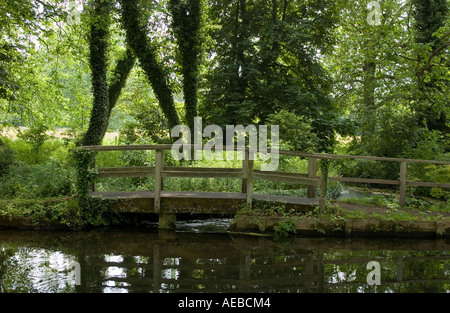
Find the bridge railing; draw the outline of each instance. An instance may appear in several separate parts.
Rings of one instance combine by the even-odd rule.
[[[223,146],[223,151],[241,151],[246,154],[243,159],[241,168],[217,168],[170,166],[164,165],[164,152],[173,148],[173,144],[161,144],[159,145],[127,145],[105,146],[82,146],[83,149],[94,151],[111,151],[152,150],[156,153],[155,166],[142,166],[97,168],[99,178],[130,177],[155,177],[155,188],[154,192],[155,202],[155,213],[160,211],[161,194],[164,177],[190,177],[213,178],[236,178],[242,180],[242,193],[246,193],[246,201],[248,209],[252,207],[253,191],[253,180],[257,179],[273,181],[284,183],[295,183],[307,186],[307,198],[316,198],[316,187],[320,187],[320,209],[324,209],[326,205],[326,183],[318,175],[318,160],[326,160],[335,161],[345,159],[357,159],[400,163],[399,180],[345,177],[328,177],[328,172],[322,173],[330,181],[353,183],[392,185],[399,186],[399,204],[405,207],[407,186],[422,186],[429,187],[450,188],[450,183],[421,182],[407,180],[407,173],[408,163],[417,163],[450,166],[450,161],[440,161],[382,157],[312,153],[296,151],[278,150],[279,155],[299,157],[308,159],[308,173],[303,173],[276,171],[265,171],[254,169],[254,160],[249,157],[251,153],[259,153],[256,149]],[[202,146],[191,145],[191,151],[201,150]],[[267,152],[271,152],[270,147]]]

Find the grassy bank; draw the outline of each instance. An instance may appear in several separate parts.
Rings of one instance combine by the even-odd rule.
[[[67,198],[28,199],[0,200],[0,226],[7,227],[44,229],[53,228],[60,228],[76,230],[82,228],[84,224],[79,215],[78,200],[72,197]]]

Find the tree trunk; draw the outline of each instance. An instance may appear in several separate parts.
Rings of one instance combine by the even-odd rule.
[[[197,96],[198,78],[198,60],[200,52],[199,44],[199,35],[201,16],[201,12],[200,8],[201,0],[188,0],[187,3],[179,0],[169,0],[169,6],[173,19],[174,32],[177,40],[181,57],[181,62],[183,81],[183,91],[185,103],[185,120],[192,131],[194,128],[194,119],[197,115],[197,108],[198,100]]]
[[[90,64],[92,75],[93,104],[89,126],[83,140],[83,145],[100,145],[102,140],[107,123],[108,101],[107,66],[107,51],[108,29],[110,21],[109,16],[110,3],[108,1],[96,0],[92,0],[92,9],[90,19],[91,26],[90,29]]]
[[[116,104],[122,90],[125,84],[129,74],[135,63],[136,59],[132,52],[130,48],[127,48],[126,52],[118,62],[115,68],[109,85],[108,92],[108,103],[107,118],[107,122],[104,126],[102,139],[103,138],[107,130],[112,109],[114,108]]]
[[[122,7],[122,19],[124,27],[126,31],[126,36],[128,43],[133,50],[135,55],[137,56],[158,100],[164,114],[167,119],[170,128],[180,124],[179,118],[175,107],[171,88],[168,83],[168,76],[164,71],[162,65],[157,61],[156,52],[149,41],[144,27],[140,25],[139,21],[141,15],[138,6],[138,0],[121,0],[120,3]]]

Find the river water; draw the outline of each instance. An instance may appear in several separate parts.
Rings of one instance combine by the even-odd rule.
[[[323,292],[433,292],[444,293],[450,291],[450,240],[438,240],[373,238],[313,238],[301,237],[283,238],[252,236],[226,233],[229,219],[214,219],[178,222],[177,231],[164,232],[156,231],[153,226],[129,229],[114,229],[73,232],[0,230],[0,292],[72,293],[81,292],[106,293],[162,293],[231,292],[235,293],[272,292],[310,293]]]

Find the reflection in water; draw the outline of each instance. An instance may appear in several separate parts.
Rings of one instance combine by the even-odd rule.
[[[319,238],[291,238],[282,241],[265,237],[232,236],[227,234],[199,234],[183,232],[113,231],[99,231],[71,233],[8,231],[2,230],[0,234],[0,292],[96,292],[109,293],[132,292],[300,292],[450,292],[450,242],[443,240],[414,240]],[[381,266],[381,285],[367,284],[367,264],[371,261],[378,261]]]

